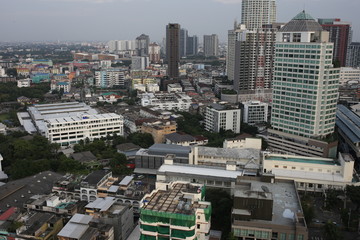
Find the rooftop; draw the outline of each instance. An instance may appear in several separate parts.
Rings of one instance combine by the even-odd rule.
[[[81,236],[86,232],[89,227],[89,223],[92,219],[94,217],[90,216],[81,214],[75,214],[69,221],[62,229],[58,234],[58,236],[66,237],[74,239],[80,239]]]
[[[88,175],[83,181],[85,183],[87,183],[91,185],[95,185],[99,183],[109,172],[105,170],[96,170]]]
[[[266,155],[264,160],[277,161],[281,161],[294,162],[312,164],[332,165],[340,165],[332,159],[328,158],[315,158],[298,156],[284,155],[286,156],[274,155],[268,155],[267,157]]]
[[[282,27],[279,31],[282,32],[309,32],[322,31],[323,29],[321,25],[311,16],[303,10],[303,11],[298,14],[289,22]]]
[[[176,173],[186,175],[193,175],[202,176],[206,178],[207,177],[212,178],[210,177],[225,178],[235,179],[239,176],[243,176],[244,175],[244,171],[243,170],[237,171],[233,171],[227,170],[220,168],[204,166],[197,165],[179,164],[174,164],[170,165],[164,164],[158,169],[158,174],[162,173],[166,175],[167,172],[172,173]]]
[[[197,208],[205,209],[211,206],[202,202],[194,201],[188,201],[185,195],[189,193],[200,194],[202,190],[201,186],[196,185],[188,183],[174,183],[170,189],[166,191],[164,190],[155,190],[149,195],[144,198],[145,203],[141,209],[148,210],[160,212],[173,213],[181,214],[186,215],[193,215]]]
[[[37,174],[33,176],[9,182],[4,185],[0,186],[0,210],[5,211],[11,207],[20,207],[22,208],[24,204],[28,199],[34,195],[39,194],[47,194],[51,193],[52,187],[54,183],[60,179],[62,175],[49,171],[45,171]]]
[[[174,133],[173,133],[165,135],[165,138],[173,142],[178,142],[195,141],[195,138],[192,136],[188,134],[183,134],[176,132]]]
[[[236,185],[234,195],[236,197],[253,197],[253,195],[262,198],[269,199],[273,199],[273,210],[272,219],[271,223],[277,225],[294,226],[296,219],[296,214],[302,211],[301,207],[295,186],[294,182],[286,181],[277,181],[274,183],[269,183],[251,180],[240,179],[240,183],[244,183],[246,184]],[[251,221],[267,224],[269,223],[269,221],[263,220],[256,220],[252,219]]]
[[[359,143],[360,141],[360,117],[355,113],[343,105],[339,105],[337,106],[336,119],[336,126],[354,143]]]
[[[207,156],[213,156],[221,158],[236,158],[240,160],[241,159],[253,159],[258,160],[260,157],[260,150],[256,149],[249,148],[239,149],[229,149],[210,147],[205,147],[199,146],[198,149],[198,155]]]

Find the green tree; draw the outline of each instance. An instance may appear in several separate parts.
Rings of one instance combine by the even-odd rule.
[[[330,240],[339,240],[343,239],[343,237],[339,229],[336,225],[329,221],[324,225],[324,229],[323,229],[325,237],[325,239]]]
[[[151,134],[147,133],[143,133],[135,132],[137,133],[133,133],[128,136],[128,140],[133,143],[140,146],[140,147],[144,148],[148,148],[154,144],[154,140]]]
[[[360,205],[360,186],[347,185],[346,188],[346,194],[355,205],[356,203],[357,209],[356,209],[358,212]]]

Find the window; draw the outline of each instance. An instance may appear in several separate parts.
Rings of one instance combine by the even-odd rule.
[[[290,33],[283,33],[283,40],[282,38],[283,42],[290,42]]]
[[[301,33],[293,33],[293,42],[301,42]]]

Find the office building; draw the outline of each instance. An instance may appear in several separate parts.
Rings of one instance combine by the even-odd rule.
[[[349,44],[349,46],[347,56],[346,66],[351,67],[357,68],[360,67],[360,42],[353,42]]]
[[[206,107],[205,116],[205,130],[215,132],[219,132],[222,130],[227,131],[225,130],[230,130],[236,133],[240,133],[241,110],[240,109],[225,103],[214,103]]]
[[[197,55],[198,53],[198,38],[195,34],[194,36],[188,36],[187,38],[186,51],[186,55],[189,56]]]
[[[97,87],[104,88],[111,88],[115,86],[124,86],[125,84],[125,76],[123,71],[118,69],[105,69],[107,70],[95,71],[95,84]]]
[[[180,48],[179,44],[180,38],[180,24],[173,23],[169,23],[166,28],[166,54],[168,65],[167,75],[168,75],[170,79],[178,78],[179,74],[179,69],[180,56],[179,52]]]
[[[151,134],[154,140],[154,143],[165,143],[165,135],[176,132],[177,126],[176,122],[168,120],[159,119],[153,122],[145,122],[142,124],[141,131],[143,133],[147,133]]]
[[[187,45],[188,31],[185,29],[181,28],[180,30],[179,41],[179,52],[180,58],[188,56],[187,55]]]
[[[234,192],[234,205],[232,211],[232,231],[237,239],[255,240],[258,239],[279,239],[308,240],[308,232],[304,214],[302,210],[300,199],[293,181],[285,180],[275,180],[270,176],[261,178],[252,177],[238,177]]]
[[[320,24],[313,19],[310,15],[302,11],[281,29],[277,34],[276,52],[273,89],[273,95],[271,119],[272,128],[268,130],[269,134],[269,143],[270,149],[277,152],[298,154],[308,156],[335,157],[337,142],[332,140],[331,136],[334,131],[336,106],[338,95],[339,73],[339,69],[335,69],[332,64],[333,44],[328,41],[329,37],[328,32],[323,30]]]
[[[268,104],[263,102],[257,101],[249,101],[247,102],[243,102],[244,109],[243,110],[243,122],[252,125],[262,124],[268,122]]]
[[[136,48],[137,54],[137,56],[148,56],[149,52],[149,48],[150,40],[149,36],[144,34],[142,34],[136,38],[135,41]]]
[[[149,61],[152,63],[159,63],[160,61],[161,48],[158,44],[154,43],[150,43],[152,44],[149,44]]]
[[[145,56],[132,56],[131,61],[131,70],[145,70],[148,66],[149,68],[149,57]]]
[[[255,30],[261,28],[262,28],[263,25],[267,24],[271,24],[275,22],[276,22],[276,5],[275,0],[243,0],[242,2],[241,15],[241,24],[245,25],[247,29],[251,30]]]
[[[144,196],[140,209],[141,213],[139,221],[140,225],[141,239],[194,239],[203,240],[207,239],[210,231],[211,219],[211,202],[204,202],[205,192],[205,185],[193,184],[181,182],[173,182]]]
[[[360,185],[359,181],[354,172],[354,160],[350,154],[339,153],[338,157],[336,160],[329,158],[296,156],[292,155],[270,154],[266,153],[263,155],[262,166],[263,174],[269,173],[274,174],[276,179],[286,179],[295,181],[296,186],[299,191],[323,192],[327,189],[344,189],[348,185]]]
[[[348,22],[344,22],[337,18],[333,18],[335,19],[318,19],[318,23],[319,22],[323,28],[323,29],[329,32],[329,41],[333,43],[334,43],[333,56],[333,61],[338,62],[339,66],[344,67],[346,66],[346,57],[349,45],[351,42],[352,35],[351,24]]]
[[[213,35],[204,35],[203,42],[204,43],[203,48],[204,54],[206,57],[211,56],[218,56],[218,52],[219,44],[218,36],[215,34],[211,34]]]

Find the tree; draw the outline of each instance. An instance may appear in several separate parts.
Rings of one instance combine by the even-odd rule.
[[[356,210],[358,211],[360,206],[360,186],[347,185],[346,188],[346,195],[349,196],[350,200],[355,204],[356,204],[357,208]]]
[[[228,192],[222,189],[206,189],[206,195],[205,197],[206,201],[210,201],[212,206],[212,214],[211,223],[212,229],[222,231],[223,235],[223,239],[227,239],[229,234],[231,233],[231,212],[233,205],[233,200]]]
[[[329,221],[324,225],[324,229],[323,229],[325,237],[325,239],[330,240],[339,240],[343,239],[343,238],[337,226],[331,222]]]
[[[144,148],[148,148],[154,144],[154,140],[151,134],[147,133],[143,133],[135,132],[137,133],[133,133],[128,136],[128,140],[133,143],[140,146],[140,147]]]

